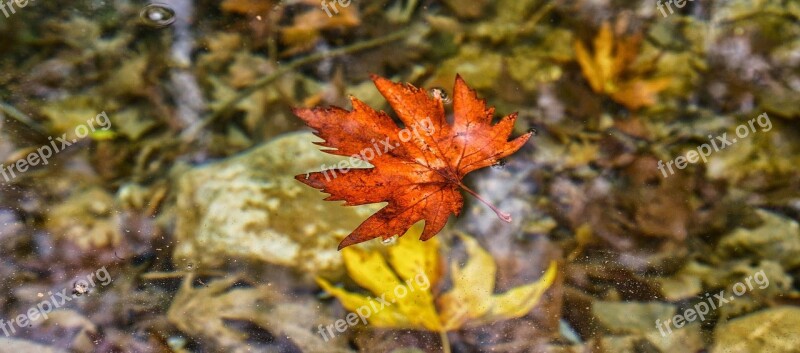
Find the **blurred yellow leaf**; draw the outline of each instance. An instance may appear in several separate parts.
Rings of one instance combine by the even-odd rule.
[[[457,328],[469,320],[481,317],[490,310],[489,303],[484,299],[491,296],[495,285],[496,266],[493,258],[477,244],[474,239],[462,236],[468,255],[468,260],[463,268],[459,268],[456,263],[451,263],[451,275],[454,287],[440,297],[439,302],[442,309],[442,316],[446,327]]]
[[[470,237],[461,235],[467,250],[468,260],[464,268],[452,263],[451,272],[453,286],[449,291],[437,298],[431,290],[441,278],[441,260],[438,240],[434,238],[424,242],[418,240],[423,228],[418,224],[397,240],[397,244],[388,248],[386,258],[378,251],[366,251],[353,246],[341,250],[349,276],[359,285],[376,297],[349,292],[333,285],[321,278],[316,278],[319,285],[326,291],[338,299],[346,309],[362,315],[369,314],[368,321],[374,327],[412,329],[423,329],[442,333],[464,327],[471,327],[524,316],[538,303],[545,290],[553,283],[556,275],[556,263],[552,263],[542,277],[536,282],[514,288],[502,294],[494,294],[496,266],[493,258]]]
[[[474,327],[498,321],[521,317],[527,314],[539,301],[546,289],[552,285],[556,275],[556,265],[553,261],[542,277],[536,282],[513,288],[503,294],[494,294],[496,267],[494,260],[473,238],[464,235],[460,235],[466,247],[469,258],[465,266],[459,269],[456,264],[452,265],[452,274],[453,288],[441,296],[437,301],[442,309],[440,316],[446,330],[452,330],[464,327]]]
[[[421,226],[415,225],[388,250],[391,267],[378,251],[367,251],[354,247],[347,247],[341,251],[348,274],[360,286],[368,290],[375,295],[375,299],[360,294],[352,293],[333,286],[321,277],[316,280],[324,290],[340,300],[343,306],[350,311],[358,313],[359,308],[365,307],[369,314],[368,322],[375,327],[394,328],[423,329],[434,331],[441,331],[441,326],[430,289],[440,275],[438,250],[439,244],[437,238],[423,242],[418,240],[421,233]]]
[[[99,141],[112,140],[117,137],[118,134],[114,131],[110,130],[96,130],[98,131],[91,132],[89,136],[92,140]]]
[[[635,76],[624,78],[624,73],[634,71],[629,68],[638,55],[641,36],[634,36],[615,40],[614,35],[609,24],[604,22],[593,42],[593,56],[583,43],[575,40],[574,47],[577,60],[585,77],[593,91],[609,95],[612,99],[633,110],[654,104],[658,93],[670,85],[671,79],[667,77],[650,79],[642,79]]]
[[[616,91],[611,93],[611,98],[631,109],[637,109],[641,107],[653,105],[655,103],[657,93],[665,89],[670,85],[672,80],[669,78],[657,78],[659,79],[639,80],[633,80],[620,85]]]

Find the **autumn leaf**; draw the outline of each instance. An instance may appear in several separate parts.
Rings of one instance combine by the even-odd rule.
[[[654,104],[657,94],[669,86],[671,82],[670,78],[641,79],[636,77],[624,78],[625,71],[632,72],[631,65],[638,55],[640,40],[638,36],[615,39],[609,24],[604,22],[593,43],[594,55],[591,55],[585,45],[577,40],[574,45],[577,60],[585,77],[594,92],[608,94],[611,98],[630,109],[636,109]]]
[[[418,242],[410,236],[398,239],[397,244],[388,248],[388,259],[381,255],[379,251],[367,251],[353,247],[342,250],[342,254],[348,274],[360,286],[366,289],[377,298],[384,298],[388,305],[378,307],[374,305],[375,299],[370,296],[346,291],[321,278],[317,278],[318,284],[327,292],[338,299],[346,309],[365,316],[368,323],[374,327],[404,329],[422,329],[437,332],[446,332],[524,316],[538,303],[544,293],[555,281],[557,265],[553,261],[542,276],[535,282],[510,289],[504,293],[494,294],[496,265],[492,257],[472,238],[462,235],[468,257],[465,266],[459,267],[455,262],[451,266],[452,288],[438,297],[431,292],[441,278],[439,243],[435,238],[427,242]],[[422,231],[420,226],[411,227],[407,235],[417,235]]]
[[[244,352],[253,351],[247,339],[251,336],[237,324],[246,322],[265,331],[282,334],[304,353],[356,353],[350,349],[334,347],[326,340],[311,332],[309,328],[317,322],[325,322],[332,319],[319,311],[319,307],[311,304],[311,300],[299,299],[283,300],[281,295],[269,284],[262,284],[252,287],[241,287],[236,284],[242,280],[237,276],[231,276],[205,283],[190,273],[185,276],[166,313],[166,319],[173,325],[186,334],[213,343],[219,347],[212,351]],[[139,291],[134,300],[146,300],[148,296]],[[203,286],[194,286],[194,282],[201,282]],[[188,352],[185,350],[176,350],[173,352]]]
[[[451,125],[446,119],[442,97],[407,84],[401,84],[373,75],[372,79],[380,92],[385,97],[404,125],[402,130],[385,112],[377,112],[356,98],[351,97],[352,112],[336,107],[308,109],[295,109],[294,113],[303,120],[324,140],[319,145],[330,148],[324,152],[351,157],[350,161],[366,161],[375,167],[353,169],[341,164],[335,169],[298,175],[295,179],[331,195],[324,200],[334,201],[344,200],[346,206],[385,202],[389,204],[363,222],[339,244],[339,249],[379,237],[386,239],[403,234],[414,224],[421,220],[426,221],[420,240],[428,240],[444,227],[450,214],[459,215],[464,202],[458,188],[466,191],[488,205],[503,221],[510,222],[511,217],[486,201],[461,182],[466,173],[495,164],[501,159],[517,151],[531,137],[530,132],[509,142],[508,138],[513,129],[516,113],[504,117],[496,124],[492,124],[494,109],[486,106],[459,76],[456,77],[453,98],[454,119]]]
[[[320,3],[316,0],[301,0],[297,3],[309,6],[307,11],[298,15],[293,18],[292,25],[282,28],[281,33],[281,42],[290,47],[284,55],[295,54],[312,48],[316,42],[320,39],[322,31],[333,29],[343,29],[360,26],[361,21],[357,6],[354,2],[347,6],[337,5],[335,1],[329,3],[330,7],[326,10],[319,10]]]
[[[273,4],[267,0],[225,0],[221,2],[220,7],[222,11],[249,15],[261,14],[266,16],[272,8]]]
[[[371,252],[356,248],[343,249],[342,256],[348,273],[356,284],[383,298],[392,304],[370,312],[368,321],[372,326],[387,328],[426,329],[440,332],[442,328],[434,303],[434,299],[429,287],[438,281],[441,275],[440,260],[438,252],[439,244],[436,239],[426,242],[420,242],[410,237],[401,237],[396,244],[388,249],[388,262],[378,251]],[[349,292],[341,288],[335,287],[322,278],[317,278],[317,282],[325,291],[338,298],[344,307],[354,312],[362,307],[375,308],[373,299],[365,295]],[[408,233],[420,234],[421,227],[415,226]],[[397,294],[407,293],[402,297]]]
[[[450,329],[465,327],[474,327],[498,321],[525,316],[537,304],[547,288],[553,283],[556,273],[556,265],[553,261],[541,278],[536,282],[513,288],[501,294],[493,294],[495,282],[496,265],[493,258],[473,238],[460,234],[461,238],[465,245],[469,257],[464,267],[460,267],[455,263],[451,263],[451,275],[454,287],[437,299],[441,312],[440,317],[445,328]]]

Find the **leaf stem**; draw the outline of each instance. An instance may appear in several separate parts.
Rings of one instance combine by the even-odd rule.
[[[448,338],[446,330],[440,330],[439,333],[442,345],[442,349],[443,353],[451,353],[449,338]]]
[[[496,213],[499,218],[504,221],[510,223],[512,219],[511,215],[499,209],[491,203],[483,198],[478,194],[469,188],[465,185],[459,181],[459,186],[485,204]]]

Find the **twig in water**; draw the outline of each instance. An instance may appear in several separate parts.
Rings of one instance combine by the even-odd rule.
[[[14,107],[4,102],[0,102],[0,111],[1,111],[10,117],[27,126],[44,136],[47,136],[47,131],[40,125],[31,119],[26,115],[18,110]]]
[[[351,53],[378,46],[406,37],[409,33],[411,29],[405,29],[385,36],[324,52],[315,53],[302,58],[297,59],[287,64],[279,66],[274,72],[258,80],[249,86],[240,91],[236,96],[228,101],[210,115],[197,124],[184,131],[181,136],[184,141],[190,141],[194,140],[199,132],[208,125],[228,114],[240,102],[258,90],[270,84],[284,74],[297,69],[301,66],[321,60]]]

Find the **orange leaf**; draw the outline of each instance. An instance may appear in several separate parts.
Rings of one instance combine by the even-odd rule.
[[[259,0],[225,0],[221,3],[220,7],[223,11],[248,15],[262,14],[267,15],[272,7],[271,1]]]
[[[657,78],[659,79],[641,80],[634,80],[626,82],[620,86],[617,91],[611,93],[611,97],[615,100],[621,103],[630,109],[638,109],[642,107],[653,105],[656,101],[656,97],[659,92],[668,87],[671,83],[671,78]]]
[[[324,151],[332,154],[350,156],[351,163],[367,161],[375,167],[352,169],[340,163],[339,168],[299,175],[295,179],[331,195],[324,200],[345,200],[345,206],[384,202],[388,204],[361,224],[340,243],[339,249],[379,237],[385,239],[404,234],[413,224],[425,219],[425,227],[419,239],[426,240],[434,236],[444,227],[450,214],[458,215],[464,203],[459,188],[475,196],[494,210],[501,219],[510,223],[511,217],[484,200],[461,182],[466,173],[495,164],[499,160],[517,151],[530,138],[531,132],[508,142],[517,114],[506,116],[496,124],[492,124],[494,109],[488,108],[466,84],[460,76],[456,77],[454,91],[454,121],[452,125],[447,122],[441,97],[429,95],[427,91],[408,84],[394,83],[386,79],[373,75],[372,79],[380,92],[387,100],[406,128],[402,130],[385,112],[378,112],[351,96],[353,111],[348,111],[337,107],[293,110],[295,114],[303,120],[324,140],[319,145],[332,148]]]
[[[672,81],[669,77],[648,79],[640,78],[630,74],[637,72],[631,66],[638,56],[641,39],[640,35],[621,38],[615,38],[609,23],[603,23],[593,42],[593,56],[582,42],[576,40],[573,44],[578,62],[584,75],[593,91],[606,94],[619,103],[633,110],[652,105],[656,102],[657,94],[668,87]]]

